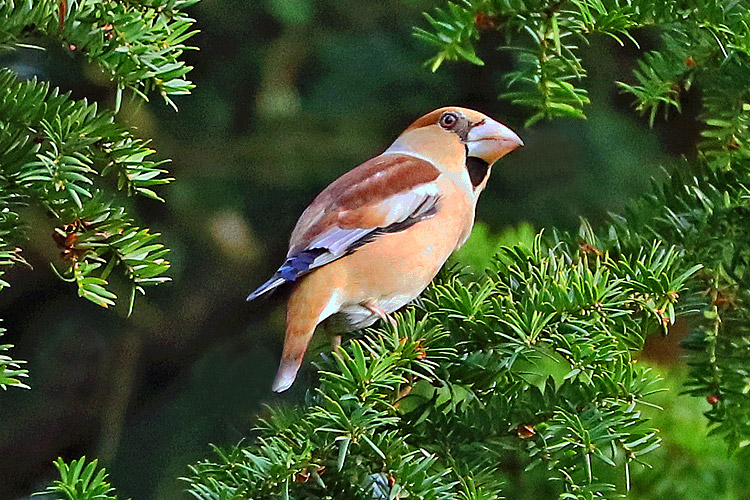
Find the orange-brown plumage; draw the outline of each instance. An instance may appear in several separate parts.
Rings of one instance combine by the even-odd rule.
[[[431,125],[437,124],[440,117],[445,111],[457,108],[446,107],[440,108],[433,111],[424,115],[413,122],[403,132],[407,132],[414,129],[421,128]]]
[[[478,112],[462,108],[450,107],[431,112],[411,124],[384,153],[343,175],[321,192],[301,216],[292,234],[286,261],[272,278],[249,296],[250,300],[286,283],[292,283],[293,289],[287,305],[287,329],[281,363],[273,388],[277,392],[285,390],[292,384],[317,325],[327,320],[342,330],[349,331],[367,326],[411,301],[428,285],[450,254],[468,238],[473,225],[476,202],[489,177],[492,163],[523,143],[506,127]]]

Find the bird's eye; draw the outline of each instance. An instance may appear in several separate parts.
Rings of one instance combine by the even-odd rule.
[[[447,130],[451,129],[455,126],[458,121],[458,117],[455,113],[450,112],[443,114],[440,118],[439,123],[441,127]]]

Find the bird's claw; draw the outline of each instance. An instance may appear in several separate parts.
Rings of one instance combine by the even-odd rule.
[[[388,321],[394,328],[397,327],[397,321],[391,316],[387,313],[379,306],[378,306],[374,300],[371,299],[362,303],[363,308],[364,307],[384,321]]]

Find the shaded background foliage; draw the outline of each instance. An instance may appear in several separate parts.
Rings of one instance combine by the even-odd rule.
[[[422,64],[433,51],[410,35],[432,2],[336,2],[329,0],[242,2],[205,0],[190,9],[202,32],[192,41],[202,50],[187,55],[197,87],[190,98],[175,99],[181,111],[124,99],[122,117],[153,142],[160,158],[173,158],[170,172],[179,181],[159,191],[168,203],[132,200],[140,219],[161,231],[170,249],[173,284],[150,291],[128,319],[124,304],[110,313],[77,298],[74,289],[54,276],[45,263],[58,258],[50,221],[43,212],[26,214],[35,222],[25,256],[35,269],[16,267],[6,277],[14,285],[0,296],[7,339],[18,346],[13,355],[29,361],[31,391],[5,393],[0,413],[0,499],[21,497],[55,475],[50,462],[57,457],[97,456],[106,466],[122,498],[182,498],[184,486],[177,481],[187,465],[206,455],[206,443],[231,444],[245,436],[270,395],[269,387],[280,349],[284,310],[277,301],[246,305],[243,297],[281,261],[290,229],[305,206],[332,179],[385,148],[411,120],[436,107],[453,104],[477,108],[518,130],[528,146],[500,163],[478,207],[479,231],[494,234],[520,223],[574,229],[579,215],[595,221],[644,191],[650,177],[663,175],[654,167],[693,152],[698,133],[695,102],[688,93],[679,120],[657,120],[653,131],[631,111],[631,98],[619,94],[612,80],[630,81],[637,49],[602,37],[582,52],[590,73],[584,84],[592,100],[587,121],[560,120],[521,130],[527,112],[497,99],[502,76],[513,68],[513,54],[493,50],[502,41],[484,37],[478,50],[488,66],[447,65],[434,75]],[[654,416],[667,437],[655,470],[636,483],[644,498],[694,497],[735,498],[742,484],[731,484],[745,458],[727,460],[723,446],[704,448],[689,439],[705,434],[700,401],[674,400],[675,390],[665,400],[668,411]],[[75,52],[51,45],[46,52],[22,50],[3,55],[4,63],[23,76],[39,75],[74,95],[113,105],[116,89]],[[465,264],[480,261],[485,246],[481,241],[460,254]],[[674,363],[678,346],[672,342],[648,352]],[[644,50],[656,44],[653,32],[643,31],[637,35]],[[308,381],[304,375],[285,399],[298,400]],[[516,485],[517,498],[535,498],[533,485]]]

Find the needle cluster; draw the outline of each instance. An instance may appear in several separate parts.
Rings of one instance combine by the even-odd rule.
[[[459,0],[425,15],[430,29],[417,28],[415,34],[438,48],[432,62],[435,69],[445,60],[462,60],[481,65],[474,46],[485,32],[498,32],[509,44],[499,50],[518,50],[517,69],[508,76],[506,98],[531,109],[530,124],[542,118],[585,117],[586,90],[581,87],[586,74],[578,54],[578,45],[587,43],[598,34],[611,37],[621,43],[636,43],[640,29],[656,30],[662,40],[658,49],[644,53],[630,82],[617,82],[621,90],[634,96],[635,109],[653,123],[659,112],[679,111],[684,94],[696,86],[703,105],[698,118],[703,125],[695,156],[669,172],[670,181],[663,186],[655,182],[651,195],[634,202],[625,217],[613,216],[613,235],[603,234],[623,251],[632,252],[655,240],[684,249],[683,267],[703,265],[690,284],[694,292],[682,298],[701,311],[701,317],[686,344],[692,376],[686,389],[691,395],[706,398],[713,407],[706,413],[714,433],[724,436],[732,449],[750,444],[750,374],[746,367],[750,359],[747,300],[750,287],[750,254],[747,249],[750,167],[750,63],[750,3],[743,1],[726,2],[710,0],[666,2],[647,0],[495,0],[485,1]]]
[[[9,69],[0,69],[0,265],[25,264],[22,252],[26,226],[18,211],[27,205],[45,210],[55,222],[53,239],[63,259],[54,266],[61,277],[76,284],[78,294],[104,307],[114,306],[116,297],[109,284],[113,271],[122,276],[129,289],[131,309],[136,290],[143,293],[143,287],[167,281],[167,250],[155,234],[136,225],[120,201],[116,191],[161,200],[154,188],[172,181],[146,140],[138,138],[132,129],[116,122],[116,112],[83,100],[76,100],[38,79],[22,80]],[[108,74],[117,88],[115,108],[119,108],[125,90],[145,98],[148,92],[157,91],[174,107],[171,96],[188,93],[193,86],[185,77],[190,69],[181,59],[194,21],[182,11],[195,0],[169,0],[144,2],[67,2],[63,1],[3,2],[0,6],[0,47],[13,51],[29,45],[61,46],[75,56],[79,54]]]

